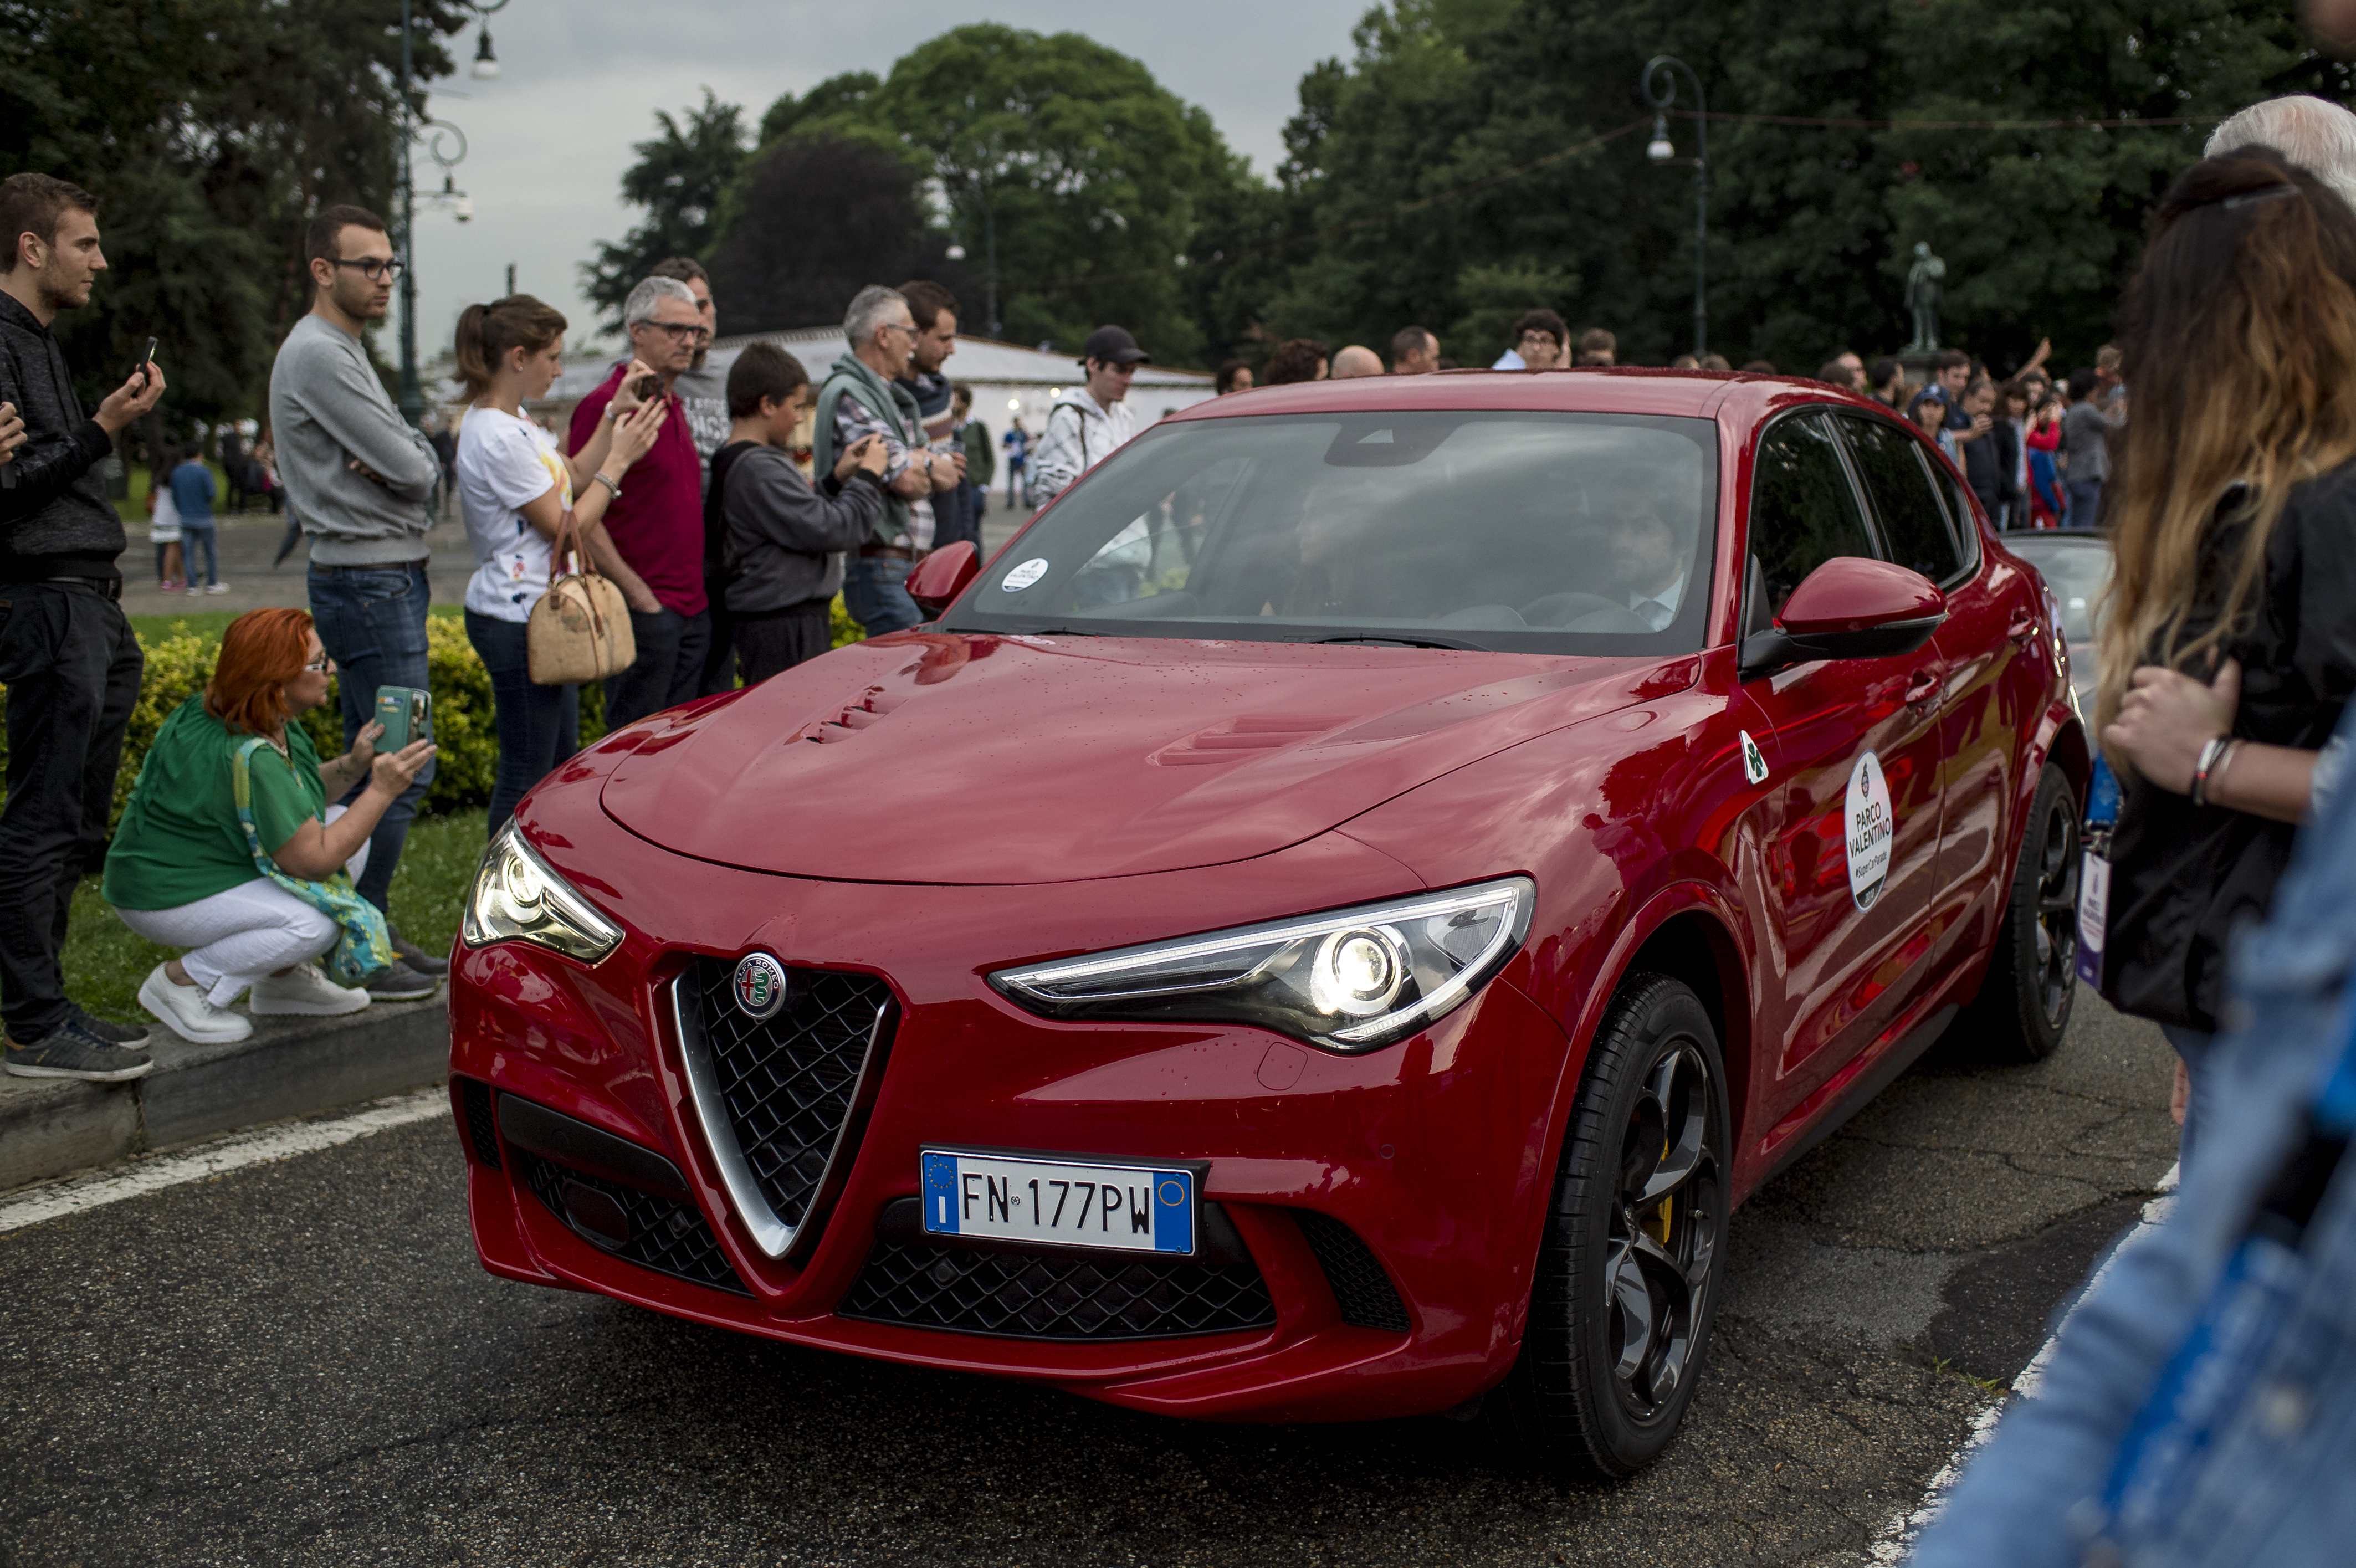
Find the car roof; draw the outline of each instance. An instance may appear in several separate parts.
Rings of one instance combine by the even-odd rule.
[[[1740,373],[1616,367],[1553,371],[1457,370],[1407,377],[1381,376],[1264,387],[1204,400],[1169,416],[1169,421],[1280,414],[1323,414],[1381,411],[1501,410],[1718,417],[1751,423],[1790,404],[1807,402],[1843,406],[1896,420],[1889,408],[1824,382],[1800,378]]]

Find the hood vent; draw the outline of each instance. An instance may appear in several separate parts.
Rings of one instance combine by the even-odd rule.
[[[1248,757],[1280,749],[1327,731],[1344,720],[1332,716],[1242,715],[1199,731],[1151,754],[1148,761],[1156,765],[1172,766],[1203,765],[1241,761]]]

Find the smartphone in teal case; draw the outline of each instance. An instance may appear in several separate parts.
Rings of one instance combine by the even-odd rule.
[[[376,751],[398,752],[416,741],[432,739],[431,692],[421,688],[388,686],[377,689],[374,718],[385,731],[376,743]]]

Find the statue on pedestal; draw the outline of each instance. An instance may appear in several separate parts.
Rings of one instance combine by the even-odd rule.
[[[1944,260],[1933,254],[1928,241],[1918,241],[1913,248],[1914,260],[1906,283],[1905,302],[1912,316],[1913,337],[1906,348],[1908,353],[1931,353],[1938,348],[1939,311],[1944,296],[1943,282],[1946,271]]]

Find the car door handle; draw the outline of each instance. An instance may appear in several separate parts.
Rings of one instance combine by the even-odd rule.
[[[2023,609],[2016,612],[2008,627],[2007,636],[2025,647],[2034,637],[2038,630],[2036,619],[2029,611]]]
[[[1939,693],[1943,685],[1942,674],[1934,669],[1919,670],[1911,677],[1905,689],[1904,699],[1908,706],[1919,706],[1931,702]]]

